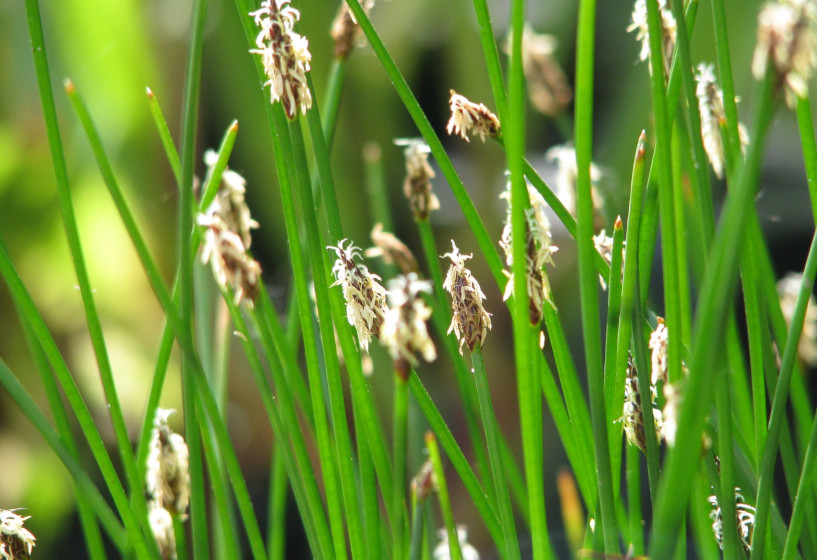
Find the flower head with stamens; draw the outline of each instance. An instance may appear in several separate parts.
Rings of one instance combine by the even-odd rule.
[[[540,193],[528,184],[527,190],[531,205],[526,211],[526,284],[529,301],[529,319],[534,326],[541,322],[543,305],[547,302],[552,305],[551,291],[545,268],[548,264],[553,265],[552,255],[559,249],[552,242],[550,224],[545,212],[547,205]],[[508,189],[499,196],[507,201],[508,207],[506,221],[499,244],[505,252],[507,268],[504,272],[508,279],[503,297],[506,301],[513,295],[514,288],[513,269],[511,194],[509,182]]]
[[[153,429],[151,433],[150,450],[147,461],[146,487],[154,502],[159,506],[175,514],[184,515],[187,509],[190,495],[190,478],[188,464],[188,448],[182,436],[172,431],[168,425],[168,417],[176,411],[160,408],[156,410]]]
[[[350,241],[343,239],[335,246],[326,247],[336,253],[337,259],[333,267],[332,272],[336,280],[331,286],[342,286],[347,308],[347,321],[356,328],[361,347],[368,352],[369,344],[373,337],[379,337],[385,316],[388,309],[386,303],[386,291],[379,282],[380,276],[368,272],[367,266],[355,264],[354,259],[360,255],[360,250]]]
[[[649,347],[651,350],[651,384],[656,385],[659,380],[666,382],[668,379],[667,375],[668,367],[668,354],[667,350],[668,342],[668,330],[663,318],[657,317],[657,326],[651,335],[649,341]]]
[[[498,137],[500,133],[500,124],[498,118],[483,104],[477,104],[472,102],[452,89],[450,93],[450,103],[451,116],[446,129],[449,135],[454,134],[460,135],[464,140],[469,141],[468,135],[477,136],[484,142],[486,137]]]
[[[395,264],[401,273],[405,275],[419,271],[419,266],[416,258],[408,247],[393,234],[388,232],[383,232],[383,225],[378,223],[372,228],[371,237],[376,246],[367,249],[364,253],[364,257],[382,257],[384,263],[389,264]]]
[[[809,297],[802,330],[798,345],[798,355],[802,362],[810,367],[817,367],[817,300],[812,293]],[[789,273],[776,284],[781,307],[786,323],[790,328],[794,313],[795,307],[803,277],[802,273]]]
[[[576,216],[576,188],[578,176],[578,172],[575,148],[570,144],[552,146],[545,154],[546,161],[555,161],[557,166],[555,185],[555,190],[559,199],[571,215]],[[602,170],[592,162],[590,167],[591,189],[594,209],[599,212],[603,205],[603,200],[596,186],[602,177]]]
[[[311,55],[308,51],[308,40],[294,31],[295,24],[300,18],[300,12],[289,5],[290,0],[264,0],[258,10],[250,13],[261,30],[256,39],[256,47],[249,52],[261,55],[264,68],[268,80],[264,85],[270,85],[270,103],[281,101],[288,119],[294,119],[298,112],[305,113],[312,106],[312,98],[305,74],[310,70]]]
[[[722,123],[726,123],[722,90],[718,88],[714,72],[714,65],[702,63],[696,68],[695,79],[697,83],[696,92],[701,120],[701,134],[706,153],[718,178],[722,178],[725,165],[725,159],[720,127]],[[748,143],[748,136],[745,128],[742,123],[738,123],[741,147],[744,148]]]
[[[480,560],[479,552],[467,541],[467,528],[463,525],[457,525],[456,530],[462,556],[462,560]],[[438,534],[441,542],[436,546],[432,554],[433,560],[451,560],[452,556],[450,550],[448,534],[446,529],[439,529]]]
[[[465,261],[473,257],[473,254],[467,255],[460,254],[459,250],[452,239],[452,251],[441,256],[450,259],[452,263],[448,270],[443,288],[452,295],[453,318],[447,334],[453,330],[459,342],[459,348],[462,355],[464,344],[473,352],[476,347],[483,345],[488,332],[491,328],[490,314],[485,311],[482,305],[485,296],[476,280],[465,266]]]
[[[158,547],[163,560],[173,560],[177,559],[175,534],[173,526],[173,521],[171,513],[155,501],[150,501],[149,506],[148,519],[150,528]]]
[[[623,415],[621,419],[626,437],[629,443],[638,447],[641,451],[646,453],[646,438],[642,400],[636,369],[632,357],[629,356],[625,382],[625,398],[623,408]],[[650,401],[656,433],[659,441],[664,431],[664,424],[662,412],[655,406],[655,386],[650,386]]]
[[[658,5],[662,28],[662,54],[664,58],[662,66],[667,73],[677,37],[677,23],[666,0],[654,0]],[[636,40],[641,41],[640,60],[645,61],[650,59],[649,30],[646,0],[636,0],[632,14],[632,22],[627,28],[628,32],[637,31]],[[652,66],[649,71],[652,72]]]
[[[399,146],[403,146],[407,172],[403,188],[404,194],[409,201],[415,220],[421,221],[427,219],[431,211],[440,208],[439,201],[432,191],[431,179],[436,176],[428,162],[428,155],[431,151],[429,146],[420,138],[412,138],[410,139],[397,139],[393,142]]]
[[[26,559],[30,557],[36,544],[36,538],[29,530],[24,527],[24,522],[31,517],[23,517],[11,510],[4,510],[0,509],[0,560],[19,560]]]
[[[417,274],[412,272],[406,275],[401,275],[389,282],[389,308],[385,317],[381,333],[381,340],[388,349],[393,360],[398,363],[398,367],[408,373],[408,368],[404,365],[416,366],[419,362],[416,355],[421,355],[426,362],[433,362],[437,356],[435,347],[429,336],[426,323],[431,316],[431,310],[422,298],[422,292],[431,293],[432,286],[429,280],[420,280]]]
[[[235,291],[235,304],[243,302],[250,306],[258,293],[261,273],[261,266],[247,253],[251,243],[251,230],[258,227],[258,223],[251,218],[250,212],[244,198],[247,183],[242,176],[232,170],[225,170],[219,190],[206,212],[197,216],[197,224],[205,228],[200,257],[203,263],[210,263],[217,283],[224,289],[230,288]],[[212,172],[216,157],[214,152],[205,153],[205,162]]]
[[[795,96],[803,98],[808,96],[808,82],[817,64],[817,4],[812,0],[781,0],[774,2],[768,2],[762,7],[758,17],[757,41],[752,62],[752,72],[757,79],[762,79],[765,74],[769,60],[779,79],[785,86],[785,95],[787,103],[790,107],[794,106]]]
[[[756,509],[747,503],[739,488],[736,487],[734,491],[735,497],[735,510],[738,529],[741,542],[746,551],[752,551],[752,541],[755,522]],[[721,509],[716,495],[711,495],[706,499],[712,507],[709,517],[712,521],[712,529],[716,540],[721,550],[723,550],[723,522]]]

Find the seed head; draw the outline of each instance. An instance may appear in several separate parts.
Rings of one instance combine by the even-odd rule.
[[[421,467],[420,471],[416,474],[411,483],[411,490],[413,495],[417,498],[418,502],[422,502],[433,492],[439,490],[438,481],[434,472],[431,460],[426,460]]]
[[[756,508],[746,503],[745,499],[741,492],[740,488],[735,488],[735,506],[738,530],[741,542],[746,551],[752,551],[752,542],[755,520]],[[710,495],[707,500],[713,508],[709,516],[712,520],[712,528],[715,537],[721,550],[723,549],[723,526],[722,513],[716,495]]]
[[[348,58],[360,36],[360,28],[353,14],[349,9],[348,4],[342,2],[331,28],[331,35],[334,41],[335,48],[334,53],[335,58],[342,59]],[[368,14],[374,4],[374,0],[360,0],[360,3],[365,12]]]
[[[552,304],[550,287],[545,268],[548,264],[553,265],[552,255],[559,249],[552,242],[552,238],[549,221],[545,212],[547,205],[540,193],[528,184],[527,189],[531,205],[526,211],[526,286],[530,304],[529,317],[531,324],[537,325],[541,322],[542,308],[545,302]],[[508,279],[503,297],[507,301],[514,293],[512,235],[512,218],[510,184],[508,184],[508,189],[499,196],[507,200],[508,208],[506,221],[499,244],[505,252],[507,268],[504,272]]]
[[[718,178],[723,178],[723,172],[725,165],[725,160],[721,134],[721,127],[726,121],[722,90],[718,87],[714,72],[714,65],[702,63],[696,68],[695,79],[697,83],[696,94],[698,100],[701,119],[701,131],[703,143],[708,157]],[[742,149],[748,144],[748,135],[742,123],[738,123],[738,128]]]
[[[402,275],[389,282],[389,300],[390,306],[384,320],[381,334],[381,338],[396,363],[404,362],[415,367],[418,363],[417,354],[421,355],[425,361],[432,362],[437,358],[436,350],[428,332],[426,323],[431,316],[431,310],[422,298],[422,292],[431,293],[432,286],[429,280],[420,280],[417,274],[413,272],[406,275]]]
[[[294,119],[298,111],[305,114],[312,104],[312,98],[305,75],[310,69],[311,54],[309,52],[307,39],[294,31],[295,24],[300,18],[300,13],[289,5],[290,0],[264,0],[258,10],[250,13],[261,30],[256,39],[256,49],[250,49],[251,53],[261,55],[264,68],[268,81],[263,85],[270,86],[271,104],[281,100],[288,119]]]
[[[668,355],[667,350],[668,340],[668,331],[663,318],[657,317],[657,326],[651,335],[649,341],[649,347],[651,350],[651,381],[652,385],[656,385],[659,380],[666,382],[668,379],[667,375],[668,367]]]
[[[529,98],[533,106],[543,114],[552,117],[561,114],[573,99],[573,92],[562,69],[555,55],[558,42],[556,38],[550,35],[535,33],[527,24],[523,30],[522,45],[522,63],[527,85]]]
[[[159,408],[156,412],[153,429],[151,433],[150,450],[147,461],[146,485],[153,502],[159,507],[178,515],[184,515],[187,509],[190,493],[190,478],[188,464],[188,448],[182,436],[174,432],[168,427],[167,419],[175,410]]]
[[[635,364],[629,356],[625,382],[625,397],[623,411],[622,422],[625,434],[629,443],[638,447],[641,451],[646,453],[646,437],[641,394]],[[655,405],[655,389],[653,385],[650,389],[650,400],[656,433],[660,441],[664,431],[664,421],[662,413]]]
[[[176,543],[172,517],[170,512],[154,501],[150,501],[149,506],[148,520],[150,528],[158,547],[163,560],[174,560],[177,558],[176,551]]]
[[[664,383],[663,392],[665,399],[665,405],[663,411],[663,435],[667,445],[671,448],[675,446],[676,437],[681,404],[681,392],[675,385],[668,383]]]
[[[409,202],[416,221],[426,220],[432,210],[440,209],[439,201],[432,191],[431,179],[436,176],[428,162],[429,146],[421,139],[395,139],[395,145],[403,146],[407,172],[403,187],[404,193]]]
[[[375,245],[364,252],[364,256],[369,257],[382,257],[383,261],[388,264],[394,263],[403,275],[419,271],[419,266],[415,257],[408,247],[393,234],[383,231],[383,227],[381,223],[376,223],[372,230],[371,237]]]
[[[811,367],[817,366],[817,299],[810,294],[802,331],[798,345],[798,355],[802,362]],[[796,303],[803,277],[802,273],[789,273],[776,284],[782,312],[787,324],[790,329]]]
[[[471,544],[467,542],[467,528],[463,525],[457,525],[456,529],[463,560],[479,560],[479,553]],[[441,529],[437,531],[441,542],[435,548],[432,555],[434,560],[451,560],[451,555],[447,530]]]
[[[662,26],[663,64],[664,72],[668,73],[669,65],[676,41],[677,33],[677,23],[667,4],[667,0],[652,0],[658,3]],[[626,30],[629,32],[637,30],[636,40],[641,41],[642,47],[640,53],[640,60],[645,61],[650,59],[649,30],[646,0],[636,0],[632,14],[632,21]],[[652,65],[649,70],[652,72]]]
[[[452,134],[458,134],[469,143],[468,133],[472,136],[478,135],[484,143],[486,136],[497,138],[500,134],[500,124],[498,118],[483,104],[477,104],[458,94],[452,89],[450,93],[450,104],[451,116],[447,126],[447,133]]]
[[[23,517],[11,510],[4,510],[0,509],[0,560],[19,560],[28,559],[31,555],[36,544],[36,539],[30,531],[24,527],[24,522],[31,516]]]
[[[546,161],[555,161],[557,165],[556,180],[556,194],[562,203],[571,215],[576,216],[576,187],[578,176],[578,172],[575,148],[569,144],[553,146],[545,154]],[[594,209],[599,212],[603,205],[603,200],[598,191],[596,186],[602,177],[602,170],[595,165],[591,163],[590,169],[591,183],[591,190]]]
[[[752,71],[757,79],[762,79],[766,71],[767,63],[771,63],[779,79],[785,86],[786,103],[793,108],[796,97],[804,98],[808,96],[808,82],[817,64],[817,4],[812,0],[780,0],[776,2],[768,2],[762,7],[758,17],[757,41],[752,63]]]
[[[443,255],[453,261],[447,273],[443,288],[452,295],[453,318],[447,333],[454,331],[459,343],[460,354],[465,344],[472,352],[477,345],[482,346],[488,332],[491,328],[490,314],[485,311],[482,305],[482,301],[485,297],[478,283],[465,266],[465,261],[474,256],[461,254],[452,239],[452,251]]]
[[[341,285],[347,306],[347,321],[356,328],[361,347],[368,352],[368,348],[372,337],[379,337],[385,316],[388,309],[386,305],[386,291],[379,282],[380,276],[368,272],[367,266],[355,264],[354,259],[360,255],[360,250],[350,241],[343,239],[335,246],[326,247],[336,253],[337,259],[333,267],[332,272],[336,280],[331,286]]]

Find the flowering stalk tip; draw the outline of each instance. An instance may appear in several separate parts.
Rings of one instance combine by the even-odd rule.
[[[466,255],[460,254],[459,250],[452,239],[452,251],[441,256],[450,259],[452,263],[448,270],[443,288],[452,295],[453,318],[447,334],[453,330],[459,342],[459,348],[462,355],[464,344],[473,352],[477,345],[482,346],[491,327],[490,314],[485,311],[482,305],[485,296],[479,284],[465,265],[466,260],[472,258],[474,254]]]
[[[472,102],[452,89],[450,93],[450,104],[451,116],[446,129],[449,134],[459,134],[465,141],[470,142],[468,135],[477,136],[484,142],[486,137],[498,137],[500,133],[500,123],[497,117],[483,104],[477,104]]]

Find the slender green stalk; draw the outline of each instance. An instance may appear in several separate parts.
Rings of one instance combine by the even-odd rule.
[[[409,560],[420,560],[422,553],[425,520],[423,502],[418,503],[417,497],[412,495],[411,535]]]
[[[21,324],[29,347],[47,395],[52,416],[61,440],[73,459],[79,465],[79,455],[71,424],[57,383],[51,373],[48,360],[33,331],[29,324],[24,319]],[[77,503],[77,509],[89,558],[93,560],[104,560],[106,555],[99,526],[95,517],[94,505],[89,497],[85,493],[77,481],[73,481],[74,493]],[[111,519],[117,524],[112,512],[108,508],[109,524]],[[121,524],[117,529],[122,533]]]
[[[431,432],[427,432],[425,438],[426,447],[433,466],[437,484],[437,494],[444,523],[448,537],[448,541],[451,560],[463,560],[457,529],[454,519],[449,495],[447,482],[440,454],[435,437]]]
[[[636,446],[626,445],[626,478],[627,494],[628,516],[628,545],[632,546],[634,554],[643,554],[644,550],[644,540],[642,516],[640,471],[640,452]]]
[[[623,410],[624,396],[624,387],[633,323],[640,320],[640,316],[633,316],[633,304],[636,293],[636,285],[639,241],[638,237],[643,199],[646,131],[642,131],[637,142],[631,180],[626,236],[627,247],[623,257],[623,274],[621,286],[621,299],[618,323],[614,372],[615,376],[612,402],[608,399],[608,418],[614,418]],[[621,458],[620,431],[614,428],[611,432],[610,442],[611,450],[611,469],[614,474],[620,471]],[[620,485],[616,484],[614,488],[618,489]]]
[[[701,432],[711,394],[705,390],[712,382],[712,371],[708,368],[715,360],[724,331],[722,323],[735,288],[737,258],[747,216],[753,208],[753,197],[760,167],[761,153],[772,112],[772,75],[768,73],[763,85],[746,162],[739,169],[734,187],[729,193],[722,215],[722,225],[714,244],[701,291],[693,333],[693,347],[691,353],[690,372],[678,422],[679,426],[675,448],[670,451],[661,488],[656,505],[656,515],[652,533],[651,556],[667,557],[675,547],[677,532],[691,488],[691,480],[688,475],[697,459]]]
[[[530,300],[527,290],[527,266],[528,230],[526,211],[530,206],[524,174],[525,132],[525,87],[522,60],[522,37],[525,20],[524,0],[514,0],[511,4],[510,56],[508,109],[502,113],[503,133],[511,185],[511,211],[514,296],[511,308],[513,320],[514,346],[520,419],[534,560],[552,557],[548,535],[543,477],[542,408],[538,379],[539,369],[537,363],[543,357],[533,355],[535,341],[538,337],[538,326],[530,325]],[[497,106],[504,105],[504,92],[499,84],[494,84],[499,70],[495,42],[489,46],[488,41],[493,39],[490,27],[482,23],[481,32]],[[496,485],[499,508],[503,511],[504,492]],[[505,477],[504,468],[492,468],[495,478]],[[476,2],[475,6],[484,7],[482,2]],[[507,540],[515,533],[506,533]],[[513,523],[510,517],[504,523]],[[481,356],[475,361],[481,364]],[[512,554],[518,554],[515,546]],[[477,384],[479,394],[480,380]]]
[[[340,478],[340,487],[346,514],[353,558],[365,558],[366,551],[363,541],[363,532],[357,500],[357,486],[354,470],[355,457],[348,426],[337,352],[334,346],[334,333],[331,320],[318,321],[321,337],[332,423],[334,430],[334,443]],[[320,234],[306,159],[306,154],[299,124],[295,122],[289,127],[296,171],[299,187],[296,191],[303,213],[313,274],[313,280],[319,317],[331,318],[327,275],[329,258],[324,238]],[[317,141],[323,140],[323,134],[318,134]]]
[[[773,470],[776,459],[781,423],[785,411],[793,365],[797,355],[797,349],[803,327],[803,322],[808,302],[817,272],[817,234],[814,235],[804,271],[804,276],[795,307],[788,339],[784,348],[782,361],[773,399],[768,432],[758,479],[758,491],[756,505],[757,510],[755,535],[753,540],[752,559],[760,558],[763,553],[766,534],[766,526],[769,516],[769,506],[773,476]]]
[[[119,452],[128,485],[133,493],[142,493],[127,428],[114,381],[113,374],[100,319],[94,298],[89,275],[86,265],[68,181],[68,173],[57,116],[38,1],[26,0],[26,9],[30,37],[40,98],[57,186],[57,191],[64,230],[67,239],[80,291],[89,332]],[[143,499],[134,501],[137,515],[147,516],[146,503]]]
[[[61,461],[71,477],[77,490],[79,501],[94,512],[111,540],[118,550],[124,552],[134,545],[127,530],[123,529],[122,525],[93,482],[88,473],[79,462],[70,446],[50,425],[49,421],[4,361],[0,358],[0,383],[39,432]],[[90,554],[95,554],[96,545],[88,542]]]
[[[720,471],[720,483],[718,495],[718,502],[721,508],[723,548],[725,558],[736,558],[742,546],[739,542],[734,492],[735,485],[734,460],[734,443],[732,437],[732,416],[729,380],[728,376],[722,376],[716,389],[717,394],[715,398],[718,415],[717,425],[718,445],[718,455]]]
[[[78,390],[77,385],[43,319],[13,266],[4,243],[0,240],[0,272],[5,280],[15,304],[24,320],[28,322],[38,341],[44,351],[87,441],[127,532],[129,540],[141,558],[157,558],[158,552],[146,543],[144,534],[151,533],[147,524],[147,516],[137,516],[131,506],[115,468],[88,408]],[[143,506],[146,510],[144,496],[140,494]],[[29,418],[33,418],[29,412]]]
[[[505,123],[509,115],[505,89],[497,46],[497,42],[493,32],[489,10],[486,0],[472,0],[479,30],[481,45],[496,108],[501,123]],[[521,41],[521,29],[518,30],[518,41]],[[513,9],[521,12],[514,3]],[[510,88],[512,92],[514,88],[512,84]],[[514,15],[518,15],[515,10]],[[518,24],[514,23],[514,28]]]
[[[199,204],[193,207],[198,211],[202,212],[206,211],[216,197],[220,186],[223,173],[226,169],[236,138],[238,130],[238,122],[234,120],[228,127],[217,152],[217,158],[206,178],[201,190],[201,200]]]
[[[451,312],[444,295],[442,273],[439,263],[438,250],[430,224],[426,220],[416,222],[420,235],[425,261],[433,282],[431,302],[432,306],[432,320],[454,368],[456,382],[459,392],[463,399],[463,411],[467,428],[476,459],[477,469],[494,505],[495,499],[492,488],[488,482],[490,474],[488,457],[484,447],[478,419],[478,398],[466,364],[461,358],[456,341],[446,335],[451,321]],[[450,451],[446,449],[447,454],[451,455]],[[442,438],[438,432],[437,438]]]
[[[617,500],[620,494],[622,437],[621,432],[615,425],[616,420],[621,418],[621,407],[616,407],[619,392],[623,395],[623,390],[617,386],[618,377],[616,368],[620,361],[617,355],[618,350],[619,326],[621,319],[622,280],[624,233],[622,219],[618,217],[614,225],[612,244],[611,273],[606,281],[608,294],[607,316],[605,337],[604,378],[604,391],[606,414],[605,422],[611,428],[608,433],[608,451],[610,459],[614,498]]]
[[[817,223],[817,143],[815,143],[815,137],[812,118],[811,104],[808,98],[802,98],[798,96],[797,101],[796,112],[804,160],[806,174],[812,208],[813,217]]]
[[[179,189],[182,184],[181,169],[181,165],[176,147],[163,112],[159,103],[153,91],[148,86],[146,93],[148,105],[160,138]]]
[[[579,15],[576,63],[576,105],[575,134],[577,166],[577,243],[578,247],[582,327],[589,392],[598,489],[602,524],[604,533],[604,550],[609,553],[619,553],[618,533],[616,524],[605,405],[601,344],[600,319],[597,282],[593,264],[594,247],[593,242],[593,207],[590,174],[593,140],[593,95],[594,47],[596,0],[582,0],[579,5]]]
[[[416,402],[428,421],[440,443],[451,461],[452,465],[457,472],[495,543],[500,551],[505,549],[504,537],[498,515],[486,495],[454,437],[415,372],[412,373],[409,379],[409,388]]]
[[[274,449],[272,456],[270,474],[270,485],[268,511],[267,552],[270,560],[285,560],[286,546],[287,495],[289,486],[284,455],[285,451],[280,448],[286,443],[276,438],[273,445]]]
[[[193,227],[193,194],[196,127],[200,90],[204,35],[208,0],[197,0],[193,3],[190,42],[187,64],[182,113],[181,170],[181,183],[179,199],[179,214],[177,227],[179,298],[179,313],[181,324],[192,329],[193,293],[191,234]],[[195,558],[205,560],[209,559],[209,537],[207,523],[203,457],[201,451],[201,434],[199,430],[191,368],[191,356],[182,355],[182,381],[185,428],[185,437],[189,450],[190,484],[190,514],[192,530],[192,553]]]
[[[403,528],[406,523],[405,511],[406,507],[405,500],[406,495],[408,431],[408,393],[406,372],[400,371],[399,364],[395,371],[394,379],[393,422],[393,463],[394,467],[392,497],[392,503],[394,508],[393,521],[395,528],[392,541],[395,558],[404,558],[407,550],[404,538],[405,536]]]
[[[499,452],[498,427],[490,395],[484,363],[481,350],[478,346],[471,354],[476,387],[479,400],[480,412],[485,433],[487,449],[491,466],[492,477],[497,499],[499,516],[505,543],[503,555],[507,560],[519,560],[520,556],[519,547],[502,458]]]
[[[803,522],[806,515],[806,505],[813,495],[812,483],[817,461],[817,416],[812,429],[808,448],[802,466],[799,484],[797,490],[782,556],[782,560],[791,560],[796,557],[799,538],[803,527]]]

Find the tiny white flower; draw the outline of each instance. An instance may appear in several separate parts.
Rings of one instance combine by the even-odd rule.
[[[817,300],[812,293],[809,298],[802,331],[798,345],[798,355],[802,362],[811,367],[817,366]],[[776,284],[782,312],[787,324],[790,328],[798,295],[803,278],[802,273],[789,273]]]
[[[479,552],[467,541],[467,528],[461,524],[456,527],[457,537],[459,542],[463,560],[480,560]],[[432,555],[434,560],[451,560],[451,556],[447,530],[441,529],[437,531],[441,542],[435,548]]]

